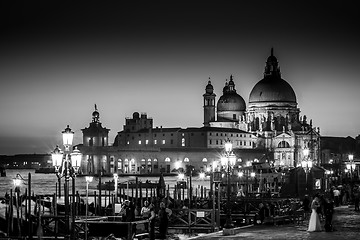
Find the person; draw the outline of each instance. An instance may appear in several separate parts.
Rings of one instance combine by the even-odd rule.
[[[149,202],[145,200],[144,202],[144,206],[142,208],[140,212],[140,214],[142,218],[142,219],[146,220],[144,219],[149,219],[150,215],[150,211]],[[148,223],[145,223],[145,230],[148,231]]]
[[[265,205],[262,203],[260,203],[259,206],[259,214],[258,212],[260,223],[263,224],[266,216],[266,210],[267,210]]]
[[[162,239],[166,239],[167,232],[169,220],[169,218],[172,213],[172,212],[168,207],[167,209],[164,202],[161,202],[160,204],[160,208],[158,213],[159,221],[159,238]]]
[[[341,194],[339,190],[336,188],[333,190],[334,199],[336,208],[337,207],[340,205],[340,194]]]
[[[355,211],[359,211],[359,207],[360,197],[359,187],[356,187],[354,190],[354,201]]]
[[[325,223],[324,227],[327,232],[333,231],[332,221],[334,210],[334,205],[333,201],[329,198],[325,198],[324,205],[324,207]]]
[[[307,220],[309,215],[310,209],[310,200],[308,195],[306,194],[304,197],[303,201],[302,202],[302,206],[304,211],[305,217]]]
[[[324,217],[324,197],[321,193],[319,196],[318,194],[318,200],[319,206],[317,207],[317,211],[320,221],[322,221]]]
[[[130,202],[129,200],[125,200],[121,209],[118,215],[120,215],[122,217],[122,221],[125,222],[130,222],[134,220],[134,218],[133,220],[134,214],[132,212],[133,210],[131,206],[130,207]]]
[[[321,231],[321,226],[319,216],[317,212],[317,208],[320,206],[319,201],[319,199],[317,195],[316,194],[311,204],[311,208],[312,212],[310,217],[308,229],[307,231],[311,232],[320,231]]]
[[[148,218],[150,230],[149,228],[149,239],[151,240],[155,240],[155,217],[156,217],[154,209],[154,205],[151,203],[149,206],[149,218]]]

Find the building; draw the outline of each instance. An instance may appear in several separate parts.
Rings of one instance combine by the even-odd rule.
[[[298,166],[304,158],[303,149],[310,149],[310,157],[314,163],[319,163],[320,149],[320,137],[319,128],[315,129],[312,125],[312,120],[308,121],[306,116],[301,116],[297,103],[295,91],[281,76],[280,67],[272,49],[265,66],[264,77],[255,85],[250,94],[247,108],[243,97],[236,93],[234,76],[230,76],[230,80],[225,82],[222,95],[217,102],[213,87],[209,78],[203,97],[204,126],[199,128],[166,128],[153,126],[153,119],[148,117],[146,113],[135,112],[131,118],[126,118],[123,130],[118,132],[113,146],[108,146],[108,134],[109,130],[102,126],[99,120],[100,115],[96,107],[92,115],[92,121],[88,128],[83,129],[83,144],[79,147],[83,154],[83,161],[82,172],[87,173],[96,173],[100,172],[112,173],[116,172],[129,173],[148,173],[171,172],[187,166],[192,166],[200,172],[220,159],[226,141],[231,141],[238,159],[237,164],[240,166],[256,159],[273,165],[279,168],[292,168]]]

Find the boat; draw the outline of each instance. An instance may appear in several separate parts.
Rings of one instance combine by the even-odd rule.
[[[55,168],[53,167],[41,167],[37,169],[36,168],[35,173],[41,173],[48,174],[55,173]]]
[[[157,182],[140,182],[140,181],[136,183],[136,181],[132,180],[128,181],[130,182],[126,182],[118,183],[118,188],[127,188],[134,189],[141,186],[141,188],[145,189],[148,188],[148,189],[153,188],[157,188],[158,184]],[[101,189],[104,190],[112,191],[115,190],[115,182],[113,181],[108,181],[101,184]],[[99,185],[97,185],[98,190],[99,189]]]

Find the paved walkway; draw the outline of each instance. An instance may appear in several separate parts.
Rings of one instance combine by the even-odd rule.
[[[350,240],[355,239],[360,239],[360,212],[355,212],[354,209],[347,206],[342,206],[335,208],[335,212],[333,224],[335,231],[331,232],[307,232],[308,219],[299,224],[285,224],[276,226],[268,225],[257,225],[252,227],[244,228],[238,233],[236,235],[228,236],[223,236],[222,231],[200,236],[187,238],[188,240],[192,239],[201,240],[210,240],[225,239],[229,240],[236,239],[256,239],[267,240],[271,239],[278,240],[312,240],[310,239],[319,240],[331,240],[346,239]]]

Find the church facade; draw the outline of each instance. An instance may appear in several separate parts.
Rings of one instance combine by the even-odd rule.
[[[236,168],[247,166],[253,162],[264,162],[280,168],[292,168],[298,166],[304,158],[303,149],[309,149],[310,157],[314,164],[319,163],[320,141],[319,128],[312,127],[312,120],[308,121],[306,116],[300,116],[295,93],[291,86],[282,78],[278,62],[272,51],[266,62],[264,76],[252,89],[247,107],[243,98],[236,91],[234,78],[230,75],[230,80],[225,83],[222,96],[216,101],[216,95],[210,80],[206,86],[203,96],[203,112],[204,118],[203,127],[197,128],[173,128],[153,127],[153,118],[148,118],[147,114],[135,112],[131,118],[127,118],[122,131],[117,133],[113,146],[108,146],[108,134],[109,130],[102,126],[99,113],[96,108],[92,115],[92,121],[88,128],[83,129],[83,145],[78,145],[83,155],[82,173],[97,173],[101,171],[109,173],[147,173],[172,172],[187,166],[192,166],[199,171],[204,171],[219,161],[224,150],[224,144],[227,140],[232,142],[234,152],[237,158]]]

